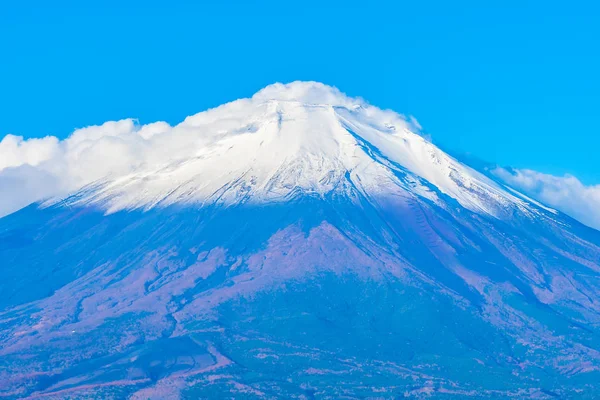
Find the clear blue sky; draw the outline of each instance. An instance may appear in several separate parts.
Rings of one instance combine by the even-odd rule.
[[[436,143],[447,149],[469,153],[490,162],[556,174],[572,173],[587,183],[600,183],[600,6],[595,2],[521,1],[487,2],[405,1],[339,2],[313,1],[291,2],[260,1],[170,2],[138,1],[24,1],[0,2],[0,137],[10,133],[31,137],[49,135],[65,137],[75,128],[127,117],[137,118],[143,123],[164,120],[175,124],[186,116],[227,101],[248,96],[274,81],[315,80],[334,85],[351,96],[361,96],[373,104],[415,116]]]

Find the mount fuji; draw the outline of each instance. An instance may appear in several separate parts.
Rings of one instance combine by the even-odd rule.
[[[421,135],[417,121],[346,96],[333,87],[313,82],[270,85],[253,96],[186,118],[180,125],[150,124],[103,136],[92,130],[68,137],[49,160],[29,166],[55,176],[62,183],[33,203],[0,219],[0,398],[299,398],[573,398],[594,398],[600,391],[600,233],[453,158]],[[89,152],[103,150],[107,167]]]

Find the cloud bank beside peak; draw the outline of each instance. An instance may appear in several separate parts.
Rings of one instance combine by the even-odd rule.
[[[495,168],[492,173],[513,187],[534,198],[565,213],[589,226],[600,230],[600,185],[585,185],[572,175],[556,176],[527,169],[517,169]]]

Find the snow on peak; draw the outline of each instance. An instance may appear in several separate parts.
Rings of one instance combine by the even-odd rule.
[[[418,126],[414,121],[392,111],[379,109],[360,99],[348,97],[337,89],[317,82],[295,82],[287,84],[276,83],[261,90],[251,98],[238,100],[191,116],[175,127],[163,122],[143,125],[127,120],[77,130],[63,142],[53,138],[25,141],[13,136],[0,142],[0,156],[6,146],[12,146],[11,168],[28,168],[28,173],[50,178],[51,188],[29,197],[53,197],[52,202],[62,201],[67,193],[79,192],[68,201],[100,204],[110,211],[168,205],[176,203],[227,204],[285,201],[300,195],[325,195],[329,194],[383,196],[405,190],[436,201],[439,194],[448,195],[470,210],[495,215],[509,204],[523,202],[484,176],[458,162],[416,133]]]
[[[267,86],[255,94],[252,99],[259,102],[271,101],[288,101],[306,104],[315,104],[346,107],[351,107],[360,105],[364,103],[361,99],[351,99],[336,88],[318,82],[310,81],[297,81],[287,84],[277,83]]]

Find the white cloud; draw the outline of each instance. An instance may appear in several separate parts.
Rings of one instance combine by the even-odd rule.
[[[496,168],[492,172],[511,186],[549,205],[562,211],[583,223],[600,230],[600,185],[586,186],[575,177],[571,175],[555,176],[525,169],[519,170],[509,170],[502,168]]]
[[[63,183],[55,176],[49,173],[29,165],[22,165],[18,167],[6,169],[0,172],[0,217],[11,212],[19,209],[31,203],[39,200],[49,195],[61,190]]]
[[[0,142],[0,170],[10,167],[19,166],[25,164],[35,166],[48,159],[52,158],[57,149],[58,139],[54,137],[47,137],[40,139],[33,139],[25,140],[21,136],[7,135]]]

